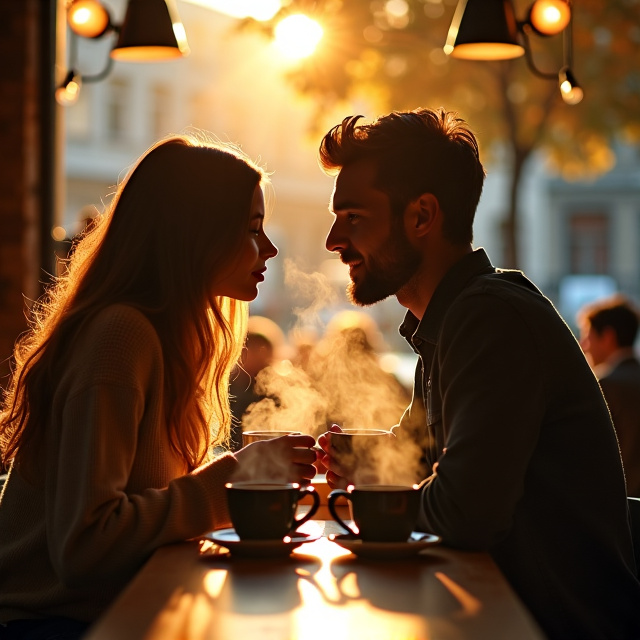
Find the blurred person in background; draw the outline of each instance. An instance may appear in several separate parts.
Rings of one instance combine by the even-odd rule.
[[[598,379],[609,408],[618,438],[627,484],[628,495],[640,498],[640,363],[634,350],[634,344],[638,333],[639,317],[637,308],[623,296],[616,295],[585,306],[579,311],[577,320],[580,331],[580,343]]]
[[[406,443],[423,450],[422,469],[416,469],[415,481],[423,480],[419,529],[440,535],[447,546],[488,551],[550,640],[640,639],[640,585],[636,573],[623,471],[615,433],[604,398],[576,339],[550,302],[521,272],[494,268],[484,250],[472,248],[473,222],[485,176],[475,135],[456,113],[427,108],[386,114],[366,124],[357,116],[347,117],[325,135],[320,146],[320,164],[326,172],[336,176],[330,207],[334,220],[325,244],[350,268],[349,296],[354,303],[365,307],[393,295],[407,311],[400,331],[417,355],[413,399],[395,430],[399,452]],[[330,431],[319,438],[329,484],[342,487],[349,479],[331,457]],[[405,453],[404,467],[413,463]]]
[[[159,142],[144,154],[118,188],[109,208],[74,248],[67,270],[34,310],[31,329],[15,347],[15,368],[0,415],[0,453],[10,469],[0,503],[0,637],[67,640],[80,637],[158,547],[230,526],[224,484],[233,478],[251,477],[255,455],[284,464],[283,481],[296,482],[314,477],[315,440],[308,436],[290,436],[249,445],[242,450],[212,458],[213,449],[228,442],[231,420],[228,395],[229,374],[239,357],[244,342],[249,301],[255,299],[269,259],[278,253],[263,229],[265,173],[237,149],[192,136],[175,136]]]
[[[256,378],[261,371],[270,366],[282,356],[286,343],[284,333],[276,323],[270,319],[262,316],[250,316],[248,321],[247,336],[240,361],[231,375],[230,390],[230,405],[233,418],[230,445],[232,452],[242,448],[242,419],[249,407],[266,396],[256,391]]]

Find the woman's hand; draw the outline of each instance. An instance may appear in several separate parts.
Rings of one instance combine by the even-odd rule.
[[[307,484],[316,474],[315,462],[317,454],[314,437],[307,435],[288,435],[252,443],[242,448],[234,454],[239,464],[232,480],[237,481],[282,482]]]

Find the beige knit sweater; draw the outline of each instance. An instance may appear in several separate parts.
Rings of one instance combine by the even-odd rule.
[[[46,459],[34,484],[27,482],[16,467],[11,471],[0,502],[0,621],[41,616],[64,616],[89,622],[98,616],[159,546],[201,535],[212,529],[230,525],[223,488],[238,463],[229,453],[189,474],[170,448],[163,412],[163,365],[161,345],[154,329],[144,314],[126,305],[114,305],[101,312],[82,332],[71,348],[68,364],[56,391],[46,429]]]

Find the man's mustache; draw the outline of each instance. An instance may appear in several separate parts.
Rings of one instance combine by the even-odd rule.
[[[354,262],[361,261],[363,256],[355,252],[349,251],[344,251],[340,253],[341,261],[346,264]]]

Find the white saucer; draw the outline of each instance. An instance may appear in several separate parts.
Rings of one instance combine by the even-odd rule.
[[[313,534],[308,534],[297,531],[280,540],[241,540],[233,527],[214,531],[202,537],[228,549],[233,556],[254,558],[261,557],[267,558],[274,557],[286,557],[296,548],[306,543],[315,541],[321,537],[321,533]]]
[[[396,559],[410,557],[417,554],[424,549],[437,544],[441,542],[441,538],[433,534],[418,532],[413,532],[407,542],[365,542],[351,534],[330,534],[329,539],[358,556],[362,558],[379,560]]]

